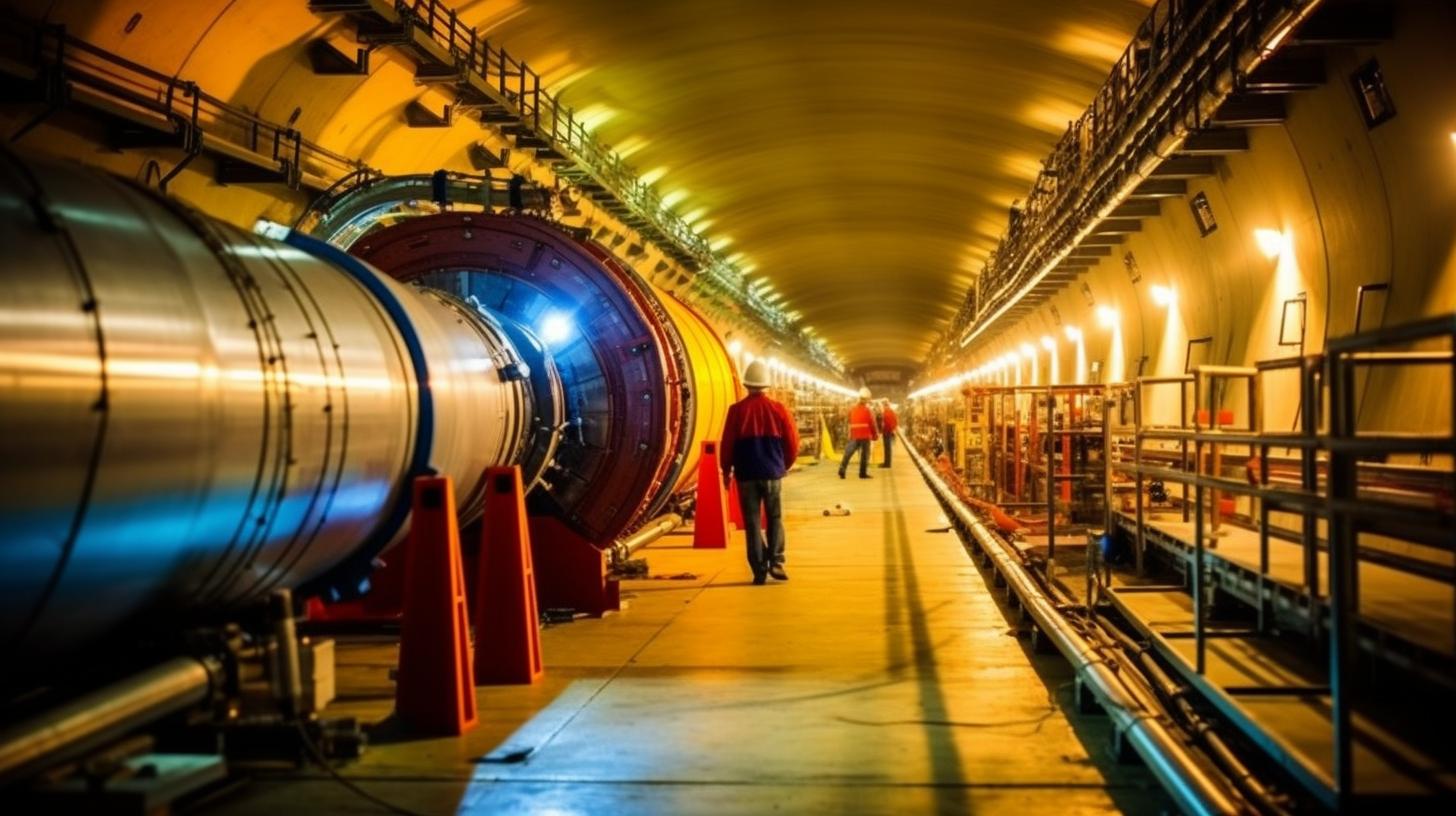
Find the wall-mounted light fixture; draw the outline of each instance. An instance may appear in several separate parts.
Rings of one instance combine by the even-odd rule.
[[[1153,285],[1150,289],[1150,295],[1155,305],[1164,308],[1171,306],[1176,301],[1176,295],[1175,290],[1170,287],[1159,285]]]
[[[1271,229],[1255,229],[1254,234],[1255,240],[1261,252],[1266,258],[1273,260],[1281,256],[1289,248],[1289,239],[1282,231]]]
[[[1098,306],[1095,313],[1099,326],[1110,329],[1116,327],[1118,323],[1118,313],[1116,310],[1106,306]]]

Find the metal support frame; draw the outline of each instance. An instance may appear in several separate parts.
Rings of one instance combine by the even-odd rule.
[[[1310,632],[1317,638],[1326,626],[1334,772],[1327,780],[1306,774],[1299,778],[1326,802],[1343,803],[1354,793],[1353,700],[1357,649],[1376,649],[1399,664],[1420,671],[1419,647],[1411,643],[1412,661],[1391,651],[1400,635],[1373,628],[1360,617],[1359,563],[1367,560],[1433,577],[1378,552],[1361,553],[1360,534],[1374,532],[1449,550],[1456,547],[1448,538],[1455,516],[1449,508],[1422,509],[1395,503],[1368,489],[1375,481],[1401,474],[1399,466],[1363,462],[1395,453],[1441,453],[1456,459],[1456,407],[1445,432],[1365,431],[1359,424],[1357,383],[1364,369],[1376,367],[1427,367],[1447,371],[1451,393],[1456,394],[1456,315],[1329,341],[1326,355],[1302,355],[1262,361],[1254,367],[1198,366],[1189,378],[1140,378],[1133,389],[1135,443],[1132,463],[1110,463],[1111,469],[1133,476],[1140,492],[1131,525],[1141,548],[1153,540],[1192,571],[1194,676],[1205,676],[1206,588],[1214,584],[1256,607],[1261,632],[1279,608],[1304,615]],[[1253,570],[1215,558],[1206,550],[1206,528],[1211,526],[1208,498],[1224,494],[1245,495],[1254,500],[1259,527],[1259,564]],[[1148,478],[1175,480],[1194,488],[1194,541],[1184,544],[1146,525],[1141,485]],[[1142,403],[1146,386],[1192,381],[1194,405],[1208,413],[1194,416],[1192,428],[1151,426]],[[1295,370],[1299,385],[1299,417],[1294,430],[1270,430],[1262,414],[1260,377],[1271,372]],[[1231,427],[1218,418],[1217,381],[1242,378],[1248,382],[1248,427]],[[1270,579],[1270,539],[1276,537],[1302,546],[1301,585],[1295,588]],[[1226,445],[1245,447],[1259,459],[1253,484],[1225,477],[1205,454]],[[1154,439],[1194,445],[1193,467],[1174,468],[1147,461],[1145,445]],[[1298,481],[1271,481],[1271,451],[1297,451],[1295,459],[1284,458],[1285,471],[1297,469]],[[1297,531],[1276,530],[1269,524],[1272,511],[1295,513],[1300,518]],[[1322,592],[1319,573],[1319,525],[1323,519],[1328,529],[1328,559]],[[1329,428],[1320,427],[1326,404],[1329,408]],[[1443,349],[1429,349],[1432,341],[1444,343]],[[1448,569],[1445,580],[1456,581]]]

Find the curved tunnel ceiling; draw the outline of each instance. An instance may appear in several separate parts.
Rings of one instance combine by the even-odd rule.
[[[769,283],[851,368],[919,366],[1006,225],[1008,205],[1025,196],[1050,146],[1085,106],[1147,12],[1148,0],[944,0],[915,3],[785,3],[766,0],[458,0],[460,18],[526,61],[613,145],[709,238]],[[377,52],[368,77],[317,77],[304,55],[311,38],[350,36],[345,19],[312,14],[306,0],[64,3],[22,0],[31,15],[68,23],[78,35],[159,71],[200,82],[202,87],[276,122],[294,118],[303,135],[390,173],[469,168],[465,150],[481,133],[473,122],[438,131],[407,129],[399,117],[405,101],[421,97],[410,65],[387,48]],[[243,224],[274,208],[235,188],[179,186],[179,194]]]
[[[493,18],[492,36],[532,63],[569,103],[600,121],[596,131],[645,173],[661,172],[658,189],[683,196],[673,209],[684,215],[701,211],[709,239],[731,238],[723,253],[740,253],[851,367],[920,363],[938,332],[959,307],[972,276],[1005,228],[1009,204],[1025,196],[1051,144],[1086,106],[1150,5],[1132,0],[1005,0],[973,2],[796,4],[758,0],[616,2],[565,0],[524,3],[506,14],[494,3],[479,3],[482,20]]]

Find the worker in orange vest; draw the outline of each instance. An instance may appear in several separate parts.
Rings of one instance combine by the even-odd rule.
[[[850,409],[848,418],[849,438],[838,473],[840,479],[846,478],[846,470],[856,451],[860,454],[859,465],[859,478],[864,479],[871,478],[867,471],[867,465],[871,445],[878,435],[875,417],[869,405],[871,394],[868,388],[861,387],[857,403]]]
[[[890,468],[892,463],[892,456],[894,436],[898,426],[898,418],[888,399],[881,399],[880,430],[883,437],[883,460],[879,467],[884,468]]]

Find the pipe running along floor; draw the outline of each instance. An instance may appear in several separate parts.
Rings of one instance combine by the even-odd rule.
[[[653,578],[623,583],[624,612],[549,628],[542,633],[547,675],[538,685],[479,689],[480,726],[464,738],[417,740],[394,734],[389,719],[397,644],[384,639],[343,641],[339,653],[340,698],[326,714],[356,715],[376,726],[366,757],[341,769],[346,778],[394,805],[419,813],[898,813],[1171,811],[1153,777],[1141,765],[1118,765],[1107,749],[1110,729],[1104,717],[1075,713],[1072,674],[1060,656],[1036,654],[1018,633],[955,536],[912,463],[901,453],[893,470],[873,469],[873,480],[837,479],[834,463],[809,464],[784,481],[789,582],[753,586],[738,533],[728,551],[694,551],[688,535],[668,536],[645,550]],[[264,774],[211,808],[217,813],[380,811],[316,769]],[[850,507],[849,516],[823,516],[837,502]]]

